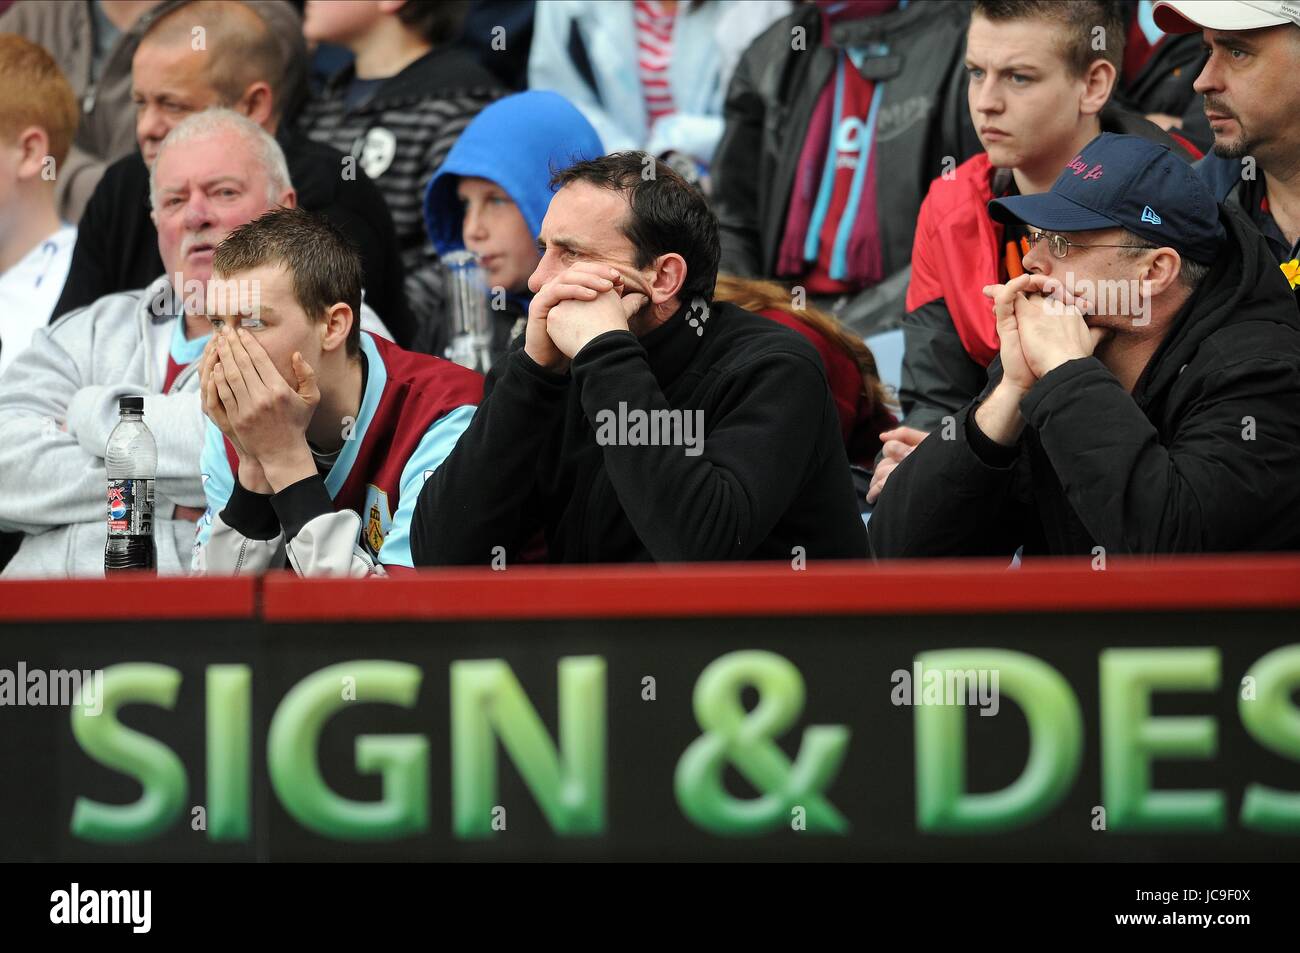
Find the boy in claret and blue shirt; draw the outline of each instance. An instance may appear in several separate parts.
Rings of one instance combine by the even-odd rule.
[[[236,230],[217,250],[208,310],[215,330],[200,367],[204,411],[209,419],[201,465],[208,508],[198,527],[193,569],[210,574],[256,574],[288,564],[301,575],[380,575],[411,566],[409,521],[424,480],[442,463],[467,426],[482,395],[482,376],[442,359],[410,352],[359,330],[361,270],[357,253],[329,223],[301,210],[280,209]]]

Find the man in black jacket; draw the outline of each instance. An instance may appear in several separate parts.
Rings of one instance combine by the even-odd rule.
[[[631,151],[577,163],[554,177],[559,187],[541,227],[542,260],[528,285],[534,293],[523,344],[492,368],[483,402],[448,459],[428,478],[418,500],[411,533],[414,564],[499,564],[534,550],[540,531],[552,562],[603,562],[768,559],[795,560],[866,556],[866,541],[824,368],[812,346],[790,330],[733,306],[711,301],[719,256],[717,224],[701,196],[663,162]]]
[[[285,61],[287,49],[257,13],[240,2],[185,3],[152,20],[134,56],[132,81],[139,151],[108,166],[82,217],[68,277],[53,317],[90,303],[107,294],[146,286],[163,272],[156,230],[150,216],[149,167],[165,135],[187,115],[217,105],[236,109],[278,137],[302,207],[324,215],[358,245],[363,261],[365,298],[401,345],[410,339],[413,323],[404,297],[402,266],[391,216],[373,182],[340,152],[279,128],[286,101],[293,92],[282,85],[299,67]]]
[[[1103,134],[1089,144],[1047,193],[994,200],[990,213],[1029,225],[1031,250],[1025,259],[1027,275],[985,291],[993,298],[1001,345],[988,390],[958,414],[952,426],[922,442],[891,475],[869,524],[872,549],[877,558],[964,555],[1059,554],[1120,554],[1300,549],[1300,313],[1262,238],[1239,211],[1219,207],[1193,170],[1158,144],[1135,137]]]

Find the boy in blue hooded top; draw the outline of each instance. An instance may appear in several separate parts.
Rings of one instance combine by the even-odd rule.
[[[467,126],[431,180],[425,199],[425,217],[430,239],[440,257],[464,248],[478,255],[489,287],[505,291],[491,296],[493,320],[492,360],[504,354],[514,335],[511,330],[519,319],[525,318],[531,296],[526,283],[541,258],[536,241],[553,193],[549,184],[552,174],[580,161],[605,154],[599,138],[589,121],[566,98],[553,92],[529,91],[504,98],[487,107]]]

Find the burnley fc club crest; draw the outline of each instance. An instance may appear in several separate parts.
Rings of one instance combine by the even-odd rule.
[[[391,516],[386,493],[371,484],[368,488],[364,511],[366,518],[362,531],[362,542],[366,550],[373,556],[377,557],[391,525]]]

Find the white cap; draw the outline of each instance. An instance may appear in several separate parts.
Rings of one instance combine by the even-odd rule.
[[[1267,28],[1288,24],[1300,26],[1300,0],[1158,0],[1154,8],[1154,18],[1157,25],[1167,33],[1197,33],[1203,28],[1228,31],[1241,31]]]

